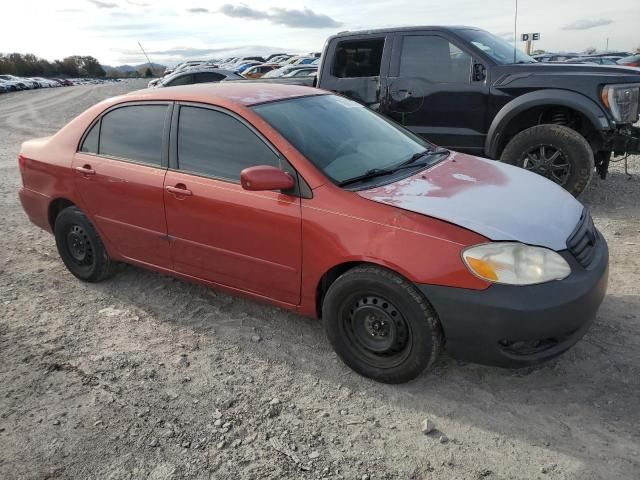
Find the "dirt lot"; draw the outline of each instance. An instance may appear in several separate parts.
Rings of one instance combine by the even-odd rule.
[[[29,224],[15,195],[20,182],[16,159],[21,141],[50,134],[87,107],[101,99],[143,86],[140,81],[125,84],[73,87],[1,95],[0,101],[0,478],[165,479],[251,478],[440,479],[640,479],[640,158],[632,159],[630,180],[616,164],[606,182],[596,179],[581,200],[589,205],[611,248],[610,288],[596,322],[584,340],[558,360],[536,369],[512,371],[460,363],[443,354],[434,369],[408,385],[384,386],[358,376],[337,360],[325,339],[320,322],[131,267],[103,284],[82,284],[70,275],[59,261],[52,236]],[[420,423],[427,417],[434,422],[438,432],[423,436]]]

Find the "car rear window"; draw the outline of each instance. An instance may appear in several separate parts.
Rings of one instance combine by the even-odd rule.
[[[136,105],[117,108],[102,116],[99,143],[99,155],[120,158],[153,165],[161,165],[164,124],[167,111],[167,105]]]
[[[336,47],[332,71],[333,75],[339,78],[370,77],[378,76],[380,73],[381,62],[384,43],[384,38],[373,38],[371,39],[342,41],[338,43]]]

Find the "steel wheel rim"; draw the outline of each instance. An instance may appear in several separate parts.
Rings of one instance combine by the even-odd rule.
[[[79,225],[73,225],[66,234],[66,249],[72,261],[79,266],[85,267],[93,265],[94,257],[93,246],[87,233],[83,227]]]
[[[547,144],[537,145],[531,148],[524,154],[523,161],[523,168],[549,179],[562,186],[566,184],[571,173],[571,166],[565,154],[562,150],[555,146]]]
[[[386,299],[378,295],[360,295],[352,299],[345,310],[342,320],[343,331],[359,356],[370,365],[380,368],[393,368],[404,362],[410,353],[411,333],[409,325],[397,307]]]

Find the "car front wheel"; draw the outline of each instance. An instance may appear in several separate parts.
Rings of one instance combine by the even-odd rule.
[[[328,339],[339,356],[350,368],[362,375],[384,383],[401,383],[414,379],[435,361],[443,343],[442,329],[434,311],[422,294],[409,282],[394,272],[375,266],[362,266],[351,269],[338,278],[330,287],[323,302],[323,318]]]
[[[54,226],[54,231],[58,252],[67,269],[75,276],[81,280],[89,282],[98,282],[107,278],[113,274],[115,265],[109,256],[95,228],[81,210],[74,205],[61,211],[56,218]]]
[[[548,178],[563,187],[573,195],[577,196],[587,187],[594,173],[594,155],[590,145],[581,134],[566,126],[550,124],[544,124],[528,128],[514,136],[506,146],[499,160],[520,167]]]

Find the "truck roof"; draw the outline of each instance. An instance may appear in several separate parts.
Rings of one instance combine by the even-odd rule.
[[[458,25],[432,25],[430,26],[415,26],[395,27],[372,29],[353,31],[343,31],[329,37],[330,39],[339,37],[372,34],[378,34],[399,32],[419,30],[427,30],[450,31],[463,30],[461,29],[483,30],[477,27]]]

